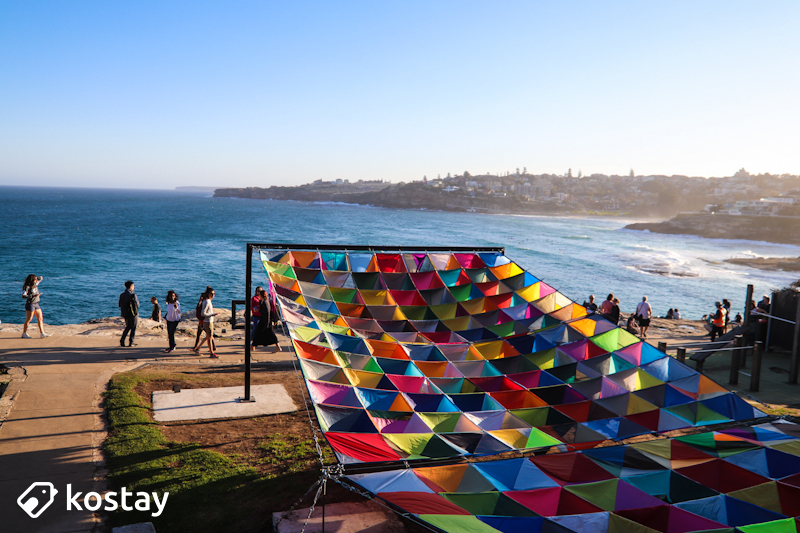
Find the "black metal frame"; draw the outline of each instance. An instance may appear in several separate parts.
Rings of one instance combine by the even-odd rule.
[[[252,254],[255,249],[323,251],[365,251],[409,253],[414,252],[494,252],[505,253],[505,247],[489,247],[485,246],[465,247],[429,246],[387,246],[328,244],[257,243],[247,242],[246,247],[246,262],[245,327],[245,373],[244,396],[238,401],[247,402],[254,402],[255,398],[251,397],[251,308],[250,304],[252,287]]]

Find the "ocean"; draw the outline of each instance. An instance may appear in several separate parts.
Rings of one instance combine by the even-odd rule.
[[[340,204],[215,198],[205,192],[66,188],[0,187],[0,322],[23,323],[25,316],[21,287],[27,273],[45,276],[40,288],[45,324],[78,323],[119,313],[117,301],[127,279],[135,281],[144,316],[150,315],[149,297],[157,296],[164,310],[166,290],[177,290],[184,307],[192,308],[207,284],[216,289],[216,307],[230,307],[231,299],[244,299],[246,242],[263,242],[431,246],[505,246],[507,255],[535,275],[580,304],[592,293],[601,301],[609,291],[620,297],[623,313],[631,312],[643,295],[647,295],[656,315],[664,315],[669,308],[679,307],[684,318],[697,318],[712,310],[714,301],[729,298],[737,311],[743,309],[746,285],[752,282],[758,296],[797,280],[800,273],[769,272],[720,262],[725,258],[749,256],[800,257],[800,247],[749,241],[724,240],[648,233],[621,229],[632,221],[619,218],[594,218],[515,216],[388,209]],[[267,281],[259,262],[254,259],[254,284]]]

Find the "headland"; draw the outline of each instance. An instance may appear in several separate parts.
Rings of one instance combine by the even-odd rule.
[[[709,238],[760,241],[783,244],[800,245],[800,217],[792,216],[757,216],[704,213],[682,213],[669,220],[661,222],[641,222],[627,225],[624,229],[649,231],[655,233],[699,236]],[[763,268],[764,262],[738,259],[730,262]]]

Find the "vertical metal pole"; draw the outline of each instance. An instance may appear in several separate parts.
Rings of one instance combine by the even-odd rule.
[[[754,346],[751,376],[750,389],[751,392],[758,392],[760,388],[760,382],[762,358],[764,343],[761,341],[757,341]]]
[[[325,533],[325,519],[326,503],[327,481],[327,477],[323,473],[323,483],[322,506],[322,533]]]
[[[771,331],[772,325],[772,318],[774,305],[776,300],[775,299],[777,293],[773,292],[772,294],[771,303],[768,320],[767,327],[766,337],[765,342],[765,351],[769,351]]]
[[[667,343],[665,342],[658,342],[658,350],[663,352],[666,353],[667,351]]]
[[[740,357],[741,348],[732,350],[730,374],[729,379],[729,384],[735,385],[738,384]],[[734,342],[734,348],[740,348],[744,345],[742,335],[736,335]]]
[[[748,285],[746,295],[745,304],[744,308],[745,308],[742,327],[746,331],[750,323],[750,314],[752,310],[750,307],[750,303],[753,298],[754,285]]]
[[[245,314],[245,372],[244,395],[241,401],[248,402],[252,402],[256,400],[251,396],[251,297],[252,281],[251,277],[252,271],[252,255],[253,249],[252,245],[248,242],[246,254],[246,284],[245,307],[244,316]]]
[[[795,322],[792,351],[790,367],[790,372],[789,383],[794,384],[798,384],[798,360],[800,349],[800,293],[797,293],[797,307],[795,317]]]
[[[685,363],[686,357],[686,348],[684,347],[679,347],[677,350],[677,360],[682,363]]]

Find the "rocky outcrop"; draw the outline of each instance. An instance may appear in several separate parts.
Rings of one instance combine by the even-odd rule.
[[[683,213],[669,220],[661,222],[649,222],[629,224],[624,229],[637,230],[645,230],[657,233],[689,235],[720,239],[741,239],[786,244],[800,245],[800,217],[741,216],[700,213]]]

